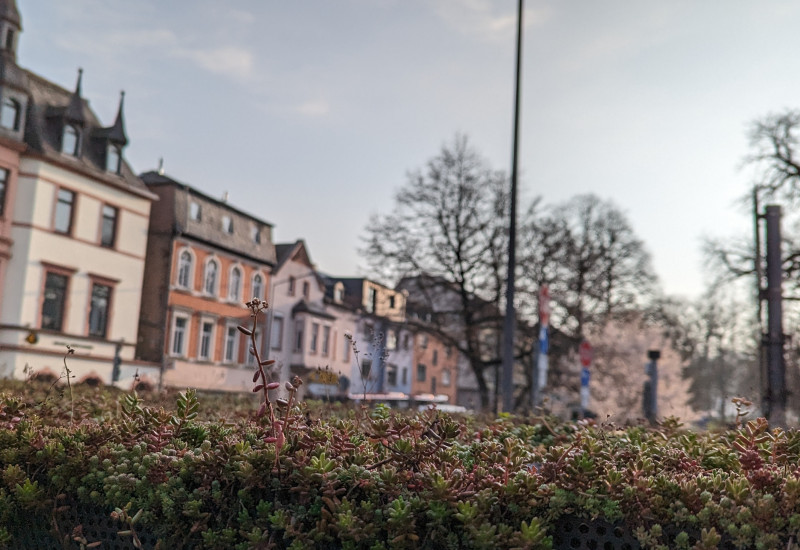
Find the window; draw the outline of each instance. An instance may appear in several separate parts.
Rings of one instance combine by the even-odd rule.
[[[110,300],[112,288],[110,286],[97,283],[92,284],[92,290],[90,302],[89,325],[89,335],[92,336],[106,338]]]
[[[271,348],[279,351],[282,347],[283,336],[284,326],[284,320],[282,316],[276,316],[272,319],[271,340]]]
[[[62,139],[62,152],[72,156],[78,156],[80,141],[80,135],[76,126],[67,123],[64,128]]]
[[[302,352],[303,348],[304,326],[304,321],[298,319],[295,324],[295,341],[294,352]]]
[[[368,290],[368,297],[366,307],[366,311],[369,313],[375,313],[376,309],[377,295],[376,289],[371,286]]]
[[[183,250],[180,255],[178,262],[178,273],[177,282],[178,286],[189,289],[191,288],[191,279],[193,260],[193,255],[187,250]]]
[[[432,363],[435,367],[438,363],[438,350],[433,350],[432,359]]]
[[[232,268],[230,276],[228,297],[232,301],[239,301],[241,293],[241,285],[242,273],[240,268],[236,266]]]
[[[386,336],[386,349],[390,351],[397,349],[397,333],[393,330],[388,330]]]
[[[418,364],[417,369],[417,377],[416,377],[418,382],[424,382],[426,379],[426,365],[422,364]]]
[[[344,298],[344,286],[341,282],[337,282],[334,288],[334,303],[341,303]]]
[[[452,356],[452,347],[451,345],[447,345],[445,349],[446,357],[448,357],[448,358]]]
[[[5,169],[0,168],[0,216],[3,216],[5,212],[5,200],[7,185],[8,183],[9,171]]]
[[[404,350],[408,350],[409,348],[410,338],[408,333],[405,333],[403,337],[403,348]]]
[[[258,226],[252,226],[251,229],[251,237],[252,241],[256,244],[260,244],[261,242],[261,234],[260,230]]]
[[[260,274],[256,273],[253,278],[252,287],[252,295],[256,298],[263,299],[264,291],[263,277]]]
[[[431,380],[431,393],[435,395],[437,390],[437,381],[436,377],[432,377]]]
[[[222,218],[222,228],[226,233],[231,234],[233,233],[233,222],[230,216],[226,215],[225,214]]]
[[[442,385],[446,387],[451,385],[451,374],[449,369],[443,369],[442,374]]]
[[[41,323],[41,329],[62,330],[68,282],[68,277],[65,275],[51,272],[47,272],[46,274],[42,308]]]
[[[199,342],[198,358],[204,360],[209,360],[211,357],[213,337],[214,321],[203,321],[201,325],[200,344]]]
[[[288,280],[288,290],[287,292],[289,296],[294,296],[295,294],[296,281],[295,277],[291,276],[290,276]]]
[[[362,379],[369,379],[371,374],[371,369],[372,363],[371,359],[363,359],[360,367],[361,375]]]
[[[234,325],[229,325],[226,330],[224,362],[231,363],[236,362],[238,347],[238,329]]]
[[[408,369],[407,367],[403,367],[402,371],[401,382],[402,385],[406,385],[408,381]]]
[[[14,48],[14,44],[15,32],[13,28],[8,28],[6,35],[5,44],[5,50],[12,51]]]
[[[397,385],[397,379],[398,367],[390,363],[387,367],[387,385],[392,386]]]
[[[106,170],[109,172],[116,173],[116,174],[120,173],[121,163],[121,153],[120,149],[117,145],[113,144],[108,144],[106,151]]]
[[[395,297],[394,295],[390,295],[389,298],[389,303],[388,307],[391,309],[394,309],[395,307]]]
[[[346,336],[345,337],[345,344],[343,347],[343,359],[345,362],[349,362],[350,358],[350,354],[352,345],[352,340]]]
[[[322,355],[327,356],[329,352],[329,348],[330,340],[331,328],[328,326],[323,327],[322,346],[322,350],[321,348]]]
[[[20,130],[20,123],[21,105],[17,100],[10,98],[3,99],[2,107],[0,110],[0,126],[7,129],[16,130]]]
[[[206,294],[212,295],[216,294],[217,283],[218,265],[215,260],[209,260],[206,264],[203,288]]]
[[[54,228],[56,232],[67,234],[71,233],[73,213],[75,198],[75,193],[64,189],[60,189],[57,194],[57,200],[55,210]]]
[[[184,316],[175,315],[173,319],[172,344],[171,349],[173,355],[182,356],[185,354],[185,346],[188,339],[187,335],[188,325],[188,318]]]
[[[420,348],[425,349],[427,348],[428,344],[428,335],[426,334],[422,334],[420,335],[419,336],[419,344]]]
[[[316,323],[312,323],[311,329],[310,350],[312,353],[316,353],[317,349],[318,340],[320,324]]]
[[[310,285],[308,281],[304,281],[303,284],[303,291],[302,291],[304,299],[308,300],[310,295]]]
[[[201,209],[200,205],[196,202],[191,201],[189,207],[189,211],[190,219],[194,221],[201,221]]]
[[[115,243],[117,222],[118,212],[117,208],[105,204],[102,209],[101,236],[101,246],[113,248]]]

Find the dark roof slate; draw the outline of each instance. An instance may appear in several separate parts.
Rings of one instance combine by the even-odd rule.
[[[126,161],[122,160],[119,174],[110,173],[105,168],[105,145],[96,132],[104,129],[85,99],[75,97],[79,94],[67,90],[30,71],[22,69],[23,74],[27,77],[27,90],[30,94],[24,140],[30,150],[37,152],[51,160],[113,185],[151,199],[155,198],[142,181],[133,171]],[[59,117],[72,109],[77,111],[83,119],[83,141],[78,157],[65,154],[59,150],[64,126]]]
[[[335,319],[335,317],[326,311],[324,308],[312,303],[307,302],[304,300],[300,300],[292,309],[292,315],[294,316],[299,313],[306,313],[318,317],[331,320]]]
[[[0,0],[0,19],[5,19],[13,23],[18,27],[21,28],[21,19],[15,0]]]

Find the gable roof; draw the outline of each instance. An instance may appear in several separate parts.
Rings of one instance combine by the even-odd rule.
[[[310,258],[307,247],[303,239],[299,239],[293,243],[281,243],[275,245],[277,260],[276,271],[280,269],[285,263],[291,260],[301,263],[314,270],[314,266]]]

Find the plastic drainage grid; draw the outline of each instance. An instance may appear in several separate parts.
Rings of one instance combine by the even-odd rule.
[[[31,518],[32,524],[11,524],[9,530],[13,538],[9,549],[20,550],[79,549],[81,544],[73,540],[74,530],[81,526],[81,535],[90,543],[101,541],[100,548],[104,550],[125,550],[134,549],[132,536],[119,536],[117,532],[126,529],[123,523],[112,519],[109,512],[97,507],[77,504],[69,506],[67,510],[55,514],[55,525],[51,518],[43,517]],[[154,536],[137,530],[137,534],[142,545],[142,550],[154,550],[157,540]],[[58,539],[53,533],[56,524],[63,540]]]
[[[556,524],[554,536],[554,549],[559,550],[641,550],[640,544],[623,525],[610,523],[601,519],[589,520],[569,516],[560,518]]]

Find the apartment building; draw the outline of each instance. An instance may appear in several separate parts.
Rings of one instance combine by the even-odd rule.
[[[237,330],[237,325],[250,326],[251,318],[245,303],[253,298],[269,299],[268,292],[276,256],[271,224],[230,204],[226,198],[214,198],[159,171],[141,175],[148,189],[158,197],[150,219],[137,355],[141,360],[158,362],[163,367],[163,385],[225,391],[249,391],[252,385],[252,369],[255,365],[249,338]],[[263,357],[266,352],[263,327],[256,331],[256,342]]]
[[[68,361],[76,382],[90,379],[107,384],[131,385],[135,373],[152,382],[158,375],[157,365],[134,361],[149,216],[154,197],[124,160],[128,138],[125,130],[122,95],[113,124],[104,127],[82,94],[82,74],[79,70],[75,89],[69,90],[17,65],[17,47],[21,32],[21,20],[14,0],[0,1],[0,219],[0,377],[23,377],[34,373],[60,376],[68,344],[75,351]]]
[[[307,246],[302,239],[295,242],[275,245],[278,259],[274,274],[268,318],[271,336],[270,341],[269,357],[276,360],[276,374],[280,380],[288,380],[298,375],[306,382],[301,387],[302,395],[306,397],[332,399],[341,397],[347,386],[347,381],[342,364],[347,364],[342,352],[347,346],[344,335],[350,325],[347,317],[330,310],[325,303],[325,282],[312,263]]]

